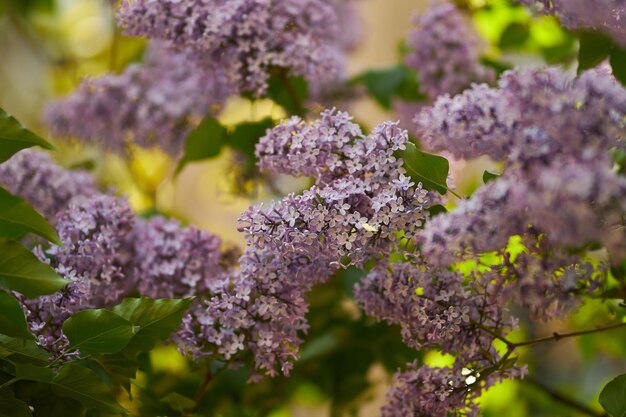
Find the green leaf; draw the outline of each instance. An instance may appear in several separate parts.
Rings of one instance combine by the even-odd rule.
[[[506,27],[501,36],[499,40],[498,46],[502,49],[510,49],[519,48],[523,46],[529,38],[530,34],[530,29],[528,25],[524,23],[516,22],[512,22]]]
[[[404,151],[398,151],[398,156],[404,160],[404,167],[414,182],[421,182],[425,189],[437,191],[441,194],[445,194],[448,190],[446,183],[449,170],[449,163],[447,159],[443,157],[426,153],[418,150],[415,144],[408,142]]]
[[[33,381],[37,382],[46,383],[51,383],[55,377],[55,373],[49,368],[28,363],[23,364],[19,363],[15,365],[16,373],[16,379],[21,380]]]
[[[398,65],[387,69],[375,70],[370,70],[354,78],[352,83],[359,83],[365,86],[371,96],[385,109],[390,109],[392,104],[392,98],[397,96],[410,101],[419,101],[426,98],[419,93],[419,85],[417,82],[417,74],[413,71],[402,65]]]
[[[168,393],[168,394],[160,400],[170,406],[173,410],[181,412],[195,408],[196,402],[189,398],[175,392]]]
[[[110,390],[104,383],[92,370],[69,363],[64,365],[51,383],[53,391],[59,395],[71,398],[81,403],[86,407],[115,412],[122,412],[125,410],[117,403]]]
[[[185,166],[191,162],[213,158],[217,156],[226,142],[226,128],[221,125],[217,120],[211,117],[207,117],[188,135],[186,140],[184,154],[177,167],[176,174],[180,173]]]
[[[33,417],[29,407],[25,402],[15,399],[5,398],[7,399],[0,399],[0,417]]]
[[[33,298],[42,295],[54,293],[62,288],[70,282],[62,278],[51,268],[47,265],[43,263],[34,255],[17,242],[13,241],[0,241],[0,289],[13,290],[19,292],[29,298]]]
[[[4,291],[0,291],[0,333],[7,336],[26,339],[34,339],[34,336],[29,332],[23,311],[17,299]]]
[[[3,335],[0,335],[0,357],[7,357],[16,362],[25,362],[37,364],[47,364],[50,354],[38,346],[35,341],[21,338],[15,338]]]
[[[132,338],[124,350],[125,355],[133,356],[141,352],[147,352],[154,348],[157,343],[167,339],[173,332],[177,330],[186,311],[194,300],[190,298],[180,300],[170,299],[130,298],[125,300],[120,304],[115,306],[113,311],[133,324],[140,327],[136,334]]]
[[[35,146],[40,146],[49,149],[53,149],[52,145],[32,132],[26,129],[14,118],[0,108],[0,163],[4,162],[9,159],[12,155],[23,149]]]
[[[613,74],[623,85],[626,85],[626,49],[622,49],[615,47],[612,52],[610,58],[610,63],[612,68]]]
[[[46,239],[59,245],[61,244],[59,237],[53,227],[31,206],[23,199],[13,195],[0,186],[0,237],[14,239],[18,239],[22,237],[27,233],[32,232]]]
[[[580,37],[580,45],[578,55],[578,73],[596,66],[606,59],[609,55],[613,46],[611,38],[600,32],[583,32]]]
[[[240,151],[249,156],[254,157],[255,147],[261,137],[265,135],[267,129],[274,127],[274,121],[270,118],[266,118],[256,122],[246,122],[239,124],[229,136],[227,141],[229,146]]]
[[[599,399],[600,403],[606,412],[615,417],[622,417],[626,416],[626,374],[623,374],[610,381],[604,388],[601,393]]]
[[[133,326],[130,322],[111,311],[102,309],[96,310],[85,310],[74,314],[63,323],[62,329],[64,334],[70,341],[70,348],[79,350],[84,353],[95,355],[104,354],[111,354],[119,352],[126,346],[133,336]]]
[[[120,353],[112,355],[104,355],[98,358],[97,357],[97,362],[109,376],[113,383],[120,385],[130,394],[131,392],[131,379],[135,379],[138,366],[138,361],[135,359],[131,359]]]
[[[276,103],[285,109],[290,114],[296,114],[300,115],[305,112],[304,105],[308,98],[309,90],[307,81],[302,77],[290,77],[284,74],[284,70],[278,68],[278,74],[272,76],[268,81],[267,95]]]
[[[484,185],[496,179],[501,175],[499,174],[493,173],[489,171],[485,170],[482,177]]]

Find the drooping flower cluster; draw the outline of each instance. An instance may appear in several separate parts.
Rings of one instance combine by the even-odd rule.
[[[216,63],[189,49],[178,50],[163,43],[152,43],[142,64],[131,65],[121,75],[108,75],[98,78],[84,81],[82,85],[68,97],[49,104],[44,113],[44,120],[55,134],[75,137],[90,142],[95,142],[112,151],[124,151],[130,143],[145,147],[157,145],[173,156],[178,156],[183,148],[187,134],[206,114],[216,114],[232,91],[224,70]]]
[[[540,12],[551,15],[557,15],[564,26],[571,29],[596,29],[604,31],[611,35],[619,43],[623,46],[626,46],[626,1],[622,0],[596,0],[592,1],[586,0],[519,0],[520,3],[535,7]]]
[[[515,327],[515,322],[507,318],[498,290],[489,279],[478,276],[467,277],[458,272],[426,266],[415,266],[409,262],[391,264],[380,263],[359,282],[355,289],[355,296],[368,315],[401,326],[403,339],[408,345],[420,350],[435,348],[444,353],[455,355],[454,365],[450,368],[418,368],[416,364],[409,364],[409,369],[396,375],[395,383],[388,395],[388,402],[383,408],[383,417],[422,415],[435,416],[461,412],[474,415],[476,407],[471,400],[478,397],[483,390],[505,377],[523,376],[526,370],[512,367],[504,369],[501,365],[505,358],[494,347],[495,334],[504,336]],[[411,394],[400,402],[401,395]]]
[[[20,152],[4,163],[0,165],[0,185],[5,186],[11,193],[23,197],[51,223],[55,223],[57,213],[67,208],[73,200],[88,198],[97,194],[97,187],[93,178],[86,171],[67,171],[58,166],[47,153],[29,148]]]
[[[36,248],[35,252],[44,261],[49,263],[60,276],[71,281],[66,287],[51,295],[41,296],[32,300],[24,299],[23,304],[31,331],[37,336],[41,345],[56,353],[61,353],[68,342],[61,332],[61,325],[71,314],[84,309],[108,306],[120,301],[124,294],[125,280],[119,255],[126,237],[133,227],[134,215],[125,200],[113,196],[99,195],[88,200],[70,204],[69,208],[58,215],[56,227],[63,246],[52,245],[47,248]]]
[[[428,10],[423,16],[415,18],[415,23],[418,27],[411,33],[407,42],[411,52],[406,58],[406,65],[418,71],[420,90],[433,100],[440,95],[447,93],[452,94],[457,94],[475,82],[494,82],[496,72],[481,65],[479,59],[481,42],[477,34],[455,6],[449,3],[444,3]]]
[[[525,161],[550,157],[560,154],[579,155],[592,159],[592,151],[606,159],[606,150],[621,144],[625,138],[626,92],[611,75],[602,70],[590,71],[576,79],[558,68],[543,69],[520,69],[507,72],[500,79],[498,88],[490,88],[485,85],[478,85],[454,97],[444,96],[438,99],[434,106],[418,114],[415,121],[419,125],[417,134],[432,150],[449,150],[455,157],[467,159],[487,155],[496,160]]]
[[[435,149],[449,149],[455,156],[469,158],[487,154],[495,159],[508,161],[502,176],[481,189],[469,200],[460,202],[456,211],[434,218],[420,234],[424,256],[436,265],[449,265],[461,259],[475,259],[483,252],[498,251],[504,255],[503,264],[493,268],[502,283],[502,294],[524,305],[540,318],[548,318],[566,311],[574,305],[574,295],[597,289],[603,266],[598,269],[580,259],[587,247],[595,244],[606,248],[613,261],[619,261],[623,256],[625,242],[623,216],[625,210],[626,180],[613,170],[608,150],[623,147],[626,107],[626,91],[606,73],[591,71],[574,80],[557,69],[521,70],[504,74],[499,89],[477,86],[456,97],[442,97],[435,105],[418,116],[424,139]],[[504,252],[509,236],[520,235],[526,249],[513,263]]]
[[[339,16],[350,21],[355,18],[349,0],[161,0],[124,0],[118,10],[118,19],[127,34],[169,41],[179,46],[193,48],[223,68],[239,91],[260,95],[266,90],[268,77],[275,68],[287,69],[291,74],[305,77],[312,84],[315,91],[321,85],[331,83],[343,76],[344,48],[354,45],[353,39],[342,35],[342,26],[348,22],[339,22]]]
[[[321,119],[308,125],[295,116],[267,133],[256,147],[261,167],[275,172],[314,176],[317,184],[300,195],[289,195],[268,207],[252,207],[241,216],[240,225],[250,246],[240,261],[240,276],[224,286],[223,292],[209,301],[204,315],[197,318],[201,326],[188,334],[195,337],[191,345],[202,344],[203,340],[217,346],[220,353],[230,356],[246,348],[254,352],[257,370],[272,376],[280,372],[288,374],[297,355],[301,335],[307,328],[305,294],[313,285],[324,281],[343,264],[361,264],[372,256],[387,252],[400,241],[395,232],[405,231],[410,238],[420,226],[425,217],[424,211],[428,206],[427,193],[404,176],[402,161],[394,156],[394,152],[404,147],[408,139],[406,131],[400,130],[395,123],[384,123],[366,137],[347,114],[331,110],[323,113]]]
[[[180,298],[210,294],[217,282],[225,277],[232,262],[220,252],[222,242],[220,238],[212,234],[194,227],[182,227],[179,221],[158,216],[148,220],[138,219],[133,231],[128,237],[130,247],[129,262],[125,272],[133,283],[131,287],[141,295],[154,298]]]

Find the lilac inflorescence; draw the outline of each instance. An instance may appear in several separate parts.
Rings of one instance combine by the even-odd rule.
[[[88,200],[70,204],[69,208],[58,215],[56,227],[63,246],[52,245],[44,249],[39,247],[34,251],[42,260],[50,264],[60,276],[71,281],[68,285],[58,292],[31,300],[24,299],[23,303],[31,331],[38,336],[39,343],[56,353],[61,353],[66,346],[67,341],[61,332],[61,324],[72,314],[83,309],[110,306],[120,301],[125,294],[126,284],[120,254],[125,239],[132,229],[134,222],[134,216],[125,199],[104,195],[99,195]]]
[[[479,64],[480,46],[481,42],[477,34],[455,6],[447,2],[429,9],[423,16],[415,18],[417,28],[409,35],[408,44],[411,52],[406,58],[406,65],[418,71],[420,90],[433,99],[445,93],[457,94],[475,82],[494,82],[496,72]]]
[[[257,147],[261,168],[283,173],[314,176],[316,184],[300,195],[289,195],[268,207],[252,207],[241,216],[240,227],[245,234],[249,247],[240,261],[240,275],[224,281],[223,290],[206,303],[204,314],[196,313],[201,327],[189,322],[190,329],[187,333],[195,346],[208,343],[228,358],[247,348],[254,352],[257,371],[269,375],[288,374],[297,356],[302,334],[308,327],[305,316],[308,307],[304,297],[313,285],[324,281],[341,267],[350,264],[361,265],[373,255],[388,252],[402,240],[396,232],[405,231],[405,238],[411,238],[422,223],[428,203],[427,192],[404,176],[402,161],[393,155],[395,151],[404,147],[408,139],[407,133],[392,123],[383,124],[365,137],[347,114],[331,110],[323,113],[321,119],[308,125],[297,118],[290,119],[267,133]]]
[[[118,10],[118,19],[127,34],[169,41],[183,47],[191,47],[218,63],[224,69],[240,92],[250,92],[258,96],[266,90],[269,73],[276,68],[288,69],[293,75],[303,76],[315,86],[332,82],[343,76],[345,48],[354,46],[354,40],[341,35],[339,16],[354,18],[349,0],[182,0],[124,0]]]
[[[42,151],[28,149],[18,153],[6,162],[0,165],[0,184],[7,187],[10,192],[25,199],[37,210],[52,223],[56,222],[56,214],[67,208],[72,201],[92,197],[98,193],[94,179],[86,172],[81,170],[71,171],[64,170],[56,164],[48,154]]]
[[[415,121],[418,125],[417,133],[432,150],[449,150],[455,157],[467,159],[485,155],[499,161],[504,160],[522,162],[549,157],[559,154],[581,155],[585,153],[589,157],[592,152],[599,154],[623,142],[626,110],[626,92],[609,73],[603,70],[590,71],[575,79],[560,68],[542,69],[521,69],[509,71],[502,75],[497,88],[491,88],[485,85],[478,85],[454,97],[446,95],[439,98],[434,106],[419,113]]]
[[[110,150],[124,152],[131,143],[144,147],[158,146],[173,156],[178,156],[183,149],[186,137],[192,128],[207,114],[216,114],[232,91],[224,71],[217,64],[189,49],[178,50],[163,43],[152,43],[149,49],[144,63],[132,65],[119,75],[108,75],[98,78],[84,81],[82,85],[68,97],[49,104],[44,113],[44,120],[55,134],[76,137],[85,141],[97,143]]]
[[[596,0],[592,1],[586,0],[518,0],[520,3],[532,6],[541,13],[558,16],[562,24],[569,29],[595,29],[603,31],[615,38],[615,40],[623,46],[626,46],[626,26],[624,22],[626,19],[626,0]]]

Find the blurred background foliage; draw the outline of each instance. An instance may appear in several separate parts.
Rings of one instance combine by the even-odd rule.
[[[220,370],[196,409],[197,415],[227,417],[259,417],[376,416],[393,371],[417,358],[432,366],[446,364],[450,359],[433,352],[424,352],[422,357],[401,342],[398,329],[377,323],[363,316],[352,299],[352,287],[360,271],[348,269],[330,283],[316,288],[310,296],[310,334],[291,378],[278,378],[251,385],[246,384],[248,370]],[[141,59],[145,43],[141,39],[124,37],[116,27],[110,2],[103,0],[0,0],[0,106],[16,116],[32,129],[48,137],[39,124],[40,110],[49,99],[72,91],[83,77],[92,77],[118,71]],[[92,170],[102,183],[128,195],[135,210],[149,214],[156,211],[173,215],[218,234],[231,244],[243,243],[235,228],[237,215],[250,204],[273,197],[274,193],[301,189],[307,183],[279,178],[274,191],[237,171],[232,161],[233,153],[225,150],[211,161],[188,164],[178,176],[174,176],[175,162],[158,150],[133,149],[125,159],[72,143],[58,143],[55,157],[66,166],[83,166]],[[561,394],[592,407],[602,416],[597,399],[600,388],[615,375],[626,370],[626,333],[601,333],[528,348],[521,361],[529,363],[534,380],[508,381],[490,390],[481,400],[484,416],[574,416],[577,412],[554,399]],[[501,71],[517,64],[557,63],[571,68],[576,62],[579,44],[577,37],[561,28],[555,18],[531,15],[528,11],[505,0],[457,0],[457,4],[467,10],[486,42],[484,61]],[[140,416],[178,416],[202,382],[203,369],[184,359],[172,345],[142,357],[142,370],[132,388],[133,402],[121,392],[122,403]],[[403,47],[397,48],[411,28],[410,15],[428,6],[423,0],[363,0],[360,5],[366,29],[362,47],[352,55],[348,70],[353,77],[368,71],[393,68],[400,60]],[[556,322],[535,329],[528,319],[522,328],[527,329],[520,339],[576,328],[589,328],[617,313],[624,319],[624,309],[617,305],[598,302],[588,302],[568,323]],[[250,101],[238,98],[231,100],[218,120],[225,126],[233,126],[241,122],[283,118],[285,112],[271,100]],[[468,163],[453,162],[453,177],[460,193],[467,196],[482,183],[482,171],[498,167],[484,161]],[[366,128],[393,117],[383,96],[382,100],[362,99],[352,105],[351,111]]]

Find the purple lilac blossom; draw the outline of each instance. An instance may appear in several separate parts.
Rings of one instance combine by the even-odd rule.
[[[97,143],[110,150],[123,153],[131,142],[143,147],[158,146],[176,158],[182,150],[188,133],[206,114],[216,114],[232,91],[225,74],[217,64],[188,49],[178,50],[163,43],[152,43],[149,49],[144,63],[132,65],[119,75],[107,75],[99,78],[87,80],[70,96],[49,104],[44,113],[44,121],[55,134],[76,137],[81,140]]]
[[[126,276],[135,281],[132,287],[143,296],[155,298],[181,298],[193,296],[201,296],[212,292],[214,284],[224,277],[231,266],[229,260],[220,252],[222,242],[220,238],[210,233],[192,226],[182,227],[179,221],[158,216],[148,220],[138,219],[134,228],[128,239],[132,248],[128,257],[131,259],[127,267]]]
[[[468,159],[486,155],[498,161],[520,162],[524,163],[529,160],[547,158],[560,154],[580,155],[594,152],[598,155],[615,146],[623,146],[625,135],[626,91],[610,74],[602,70],[590,71],[576,79],[558,68],[541,69],[520,69],[509,71],[502,75],[497,88],[491,88],[485,85],[477,85],[454,97],[447,95],[440,97],[435,105],[417,114],[415,121],[418,125],[417,135],[433,150],[447,150],[458,158]]]
[[[382,124],[366,137],[346,113],[330,110],[323,113],[321,119],[308,125],[296,117],[288,120],[268,132],[256,147],[261,168],[294,175],[309,175],[315,177],[315,185],[300,195],[291,194],[267,207],[253,207],[241,215],[240,228],[246,235],[249,247],[240,261],[240,275],[223,281],[223,291],[207,301],[204,310],[195,311],[196,322],[189,320],[186,334],[190,346],[199,346],[209,354],[216,351],[228,358],[247,348],[254,352],[257,372],[272,376],[281,373],[288,374],[297,356],[302,335],[308,328],[305,316],[308,308],[305,296],[314,284],[323,282],[341,267],[348,264],[361,265],[372,256],[388,252],[402,241],[395,232],[405,231],[405,237],[411,238],[423,222],[428,204],[427,192],[404,176],[403,161],[392,156],[395,150],[403,148],[408,139],[407,132],[399,129],[395,123]]]
[[[68,207],[73,200],[90,198],[98,194],[96,183],[92,177],[84,170],[69,171],[58,166],[46,152],[32,149],[28,149],[19,152],[6,162],[0,165],[0,184],[7,187],[10,192],[25,199],[46,218],[52,223],[56,223],[56,215]]]
[[[410,346],[420,350],[436,349],[456,356],[453,368],[418,368],[416,364],[408,364],[409,370],[397,374],[395,383],[388,395],[388,402],[383,408],[383,416],[429,415],[436,416],[467,410],[473,416],[477,407],[470,401],[478,397],[483,390],[506,377],[524,377],[525,368],[502,369],[499,364],[503,358],[494,347],[495,333],[503,337],[516,327],[516,321],[508,317],[497,289],[488,277],[476,276],[467,277],[458,272],[405,262],[392,264],[380,263],[355,286],[355,297],[368,315],[401,326],[403,339]],[[478,379],[479,375],[490,369],[494,371],[488,376]],[[402,401],[398,401],[403,394],[411,394]]]
[[[38,338],[40,344],[55,353],[61,353],[67,344],[67,340],[61,333],[61,325],[71,314],[84,309],[114,305],[124,297],[125,278],[122,272],[119,254],[125,239],[135,223],[133,214],[125,199],[104,195],[99,195],[88,200],[70,204],[69,208],[58,215],[56,227],[63,246],[52,245],[47,248],[37,247],[34,252],[45,262],[49,263],[59,275],[72,282],[61,290],[51,295],[42,296],[32,300],[24,299],[23,303],[30,329]]]
[[[346,12],[352,12],[351,0],[125,0],[118,9],[117,18],[127,34],[169,41],[179,46],[193,48],[223,67],[240,92],[250,92],[258,96],[264,93],[270,73],[277,67],[289,70],[291,74],[305,77],[312,85],[312,90],[343,77],[345,54],[344,48],[353,46],[354,41],[341,35],[343,22],[339,18],[346,19]]]
[[[626,0],[517,0],[523,4],[532,6],[541,13],[558,16],[562,25],[570,29],[595,29],[603,31],[609,34],[622,46],[626,46]]]
[[[418,71],[420,90],[433,100],[444,93],[457,94],[475,82],[485,82],[489,83],[495,81],[495,71],[479,64],[481,41],[471,26],[471,22],[467,22],[459,10],[452,4],[445,3],[429,9],[423,16],[415,17],[415,23],[418,27],[410,35],[407,43],[411,51],[406,58],[406,65]]]

